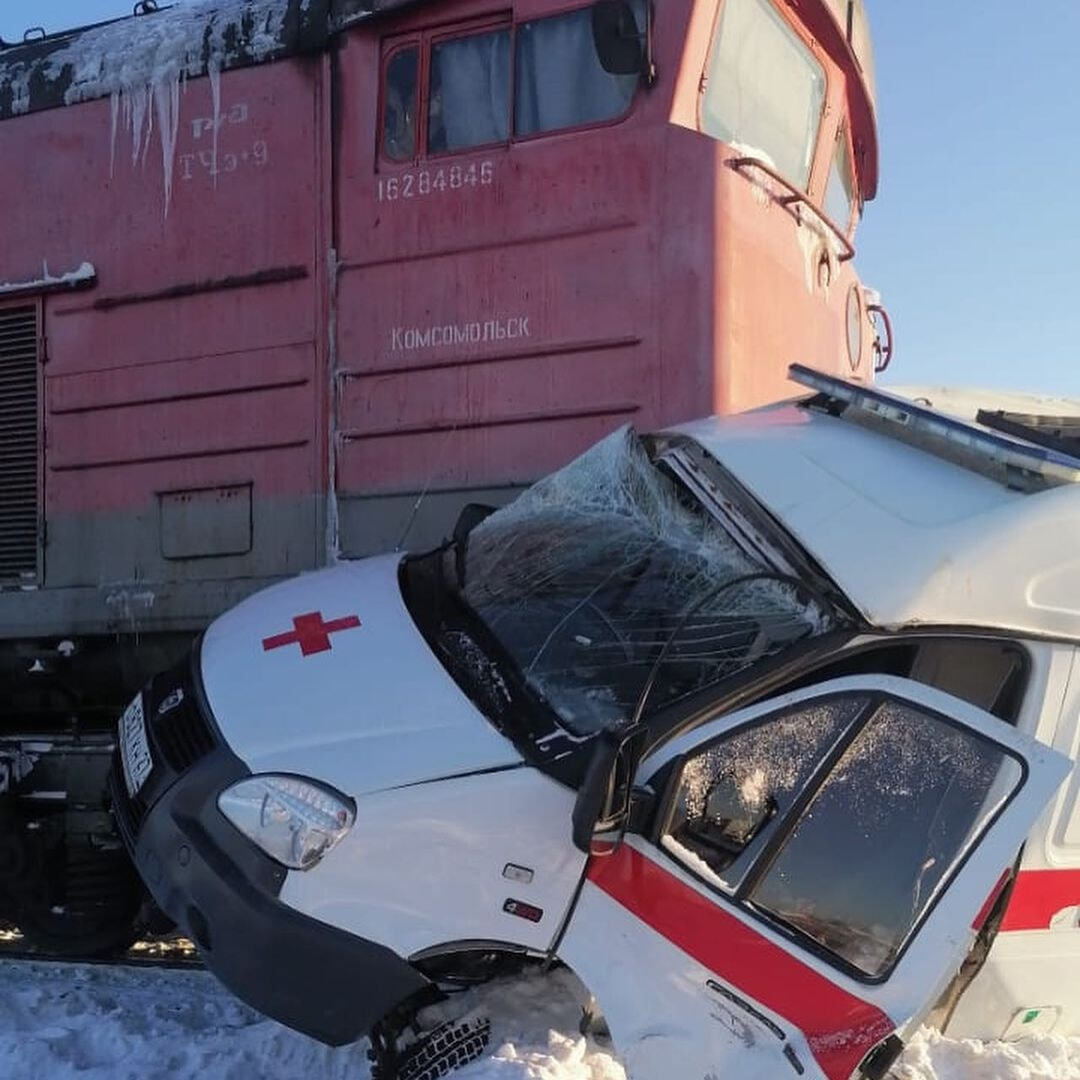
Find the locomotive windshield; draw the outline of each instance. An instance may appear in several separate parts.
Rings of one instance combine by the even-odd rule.
[[[463,599],[494,634],[533,693],[543,699],[574,734],[584,735],[629,720],[654,667],[660,658],[649,711],[830,627],[831,614],[794,581],[753,560],[698,503],[651,459],[638,436],[626,427],[603,440],[571,464],[534,485],[511,504],[487,518],[469,534],[464,560]]]
[[[702,102],[702,130],[716,138],[745,147],[751,155],[764,159],[801,188],[807,186],[822,117],[826,88],[826,73],[807,46],[769,0],[726,0],[721,13]]]

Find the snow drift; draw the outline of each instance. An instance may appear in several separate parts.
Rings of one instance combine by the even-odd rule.
[[[245,1080],[366,1080],[370,1076],[364,1044],[332,1050],[249,1011],[203,971],[9,961],[0,963],[0,976],[5,992],[0,1001],[0,1076],[10,1080]],[[455,1074],[463,1080],[627,1080],[625,1072],[610,1051],[578,1035],[581,988],[566,972],[476,991],[491,1006],[493,1054]],[[894,1073],[895,1080],[1080,1080],[1080,1039],[1045,1037],[1018,1044],[958,1042],[924,1031],[915,1038]],[[676,1061],[672,1063],[672,1080],[680,1080]]]

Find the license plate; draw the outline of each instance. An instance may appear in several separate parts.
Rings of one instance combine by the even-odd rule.
[[[141,692],[126,709],[118,725],[120,752],[126,787],[130,796],[134,797],[144,784],[152,769],[152,760],[146,733],[142,696]]]

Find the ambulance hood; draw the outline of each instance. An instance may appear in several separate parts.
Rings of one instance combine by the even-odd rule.
[[[398,575],[401,556],[391,555],[346,564],[295,578],[257,593],[216,620],[206,632],[201,651],[201,672],[206,698],[214,718],[229,747],[255,772],[286,772],[317,778],[353,795],[521,763],[520,754],[488,722],[441,666],[412,620],[402,598]]]

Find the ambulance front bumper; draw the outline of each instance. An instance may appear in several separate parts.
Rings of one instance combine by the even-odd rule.
[[[204,963],[234,994],[261,1013],[330,1045],[342,1045],[367,1034],[378,1019],[429,984],[421,974],[389,949],[306,916],[282,902],[279,895],[288,871],[260,850],[227,821],[216,806],[219,793],[251,772],[215,733],[215,745],[181,773],[172,768],[170,738],[155,729],[157,693],[152,683],[145,696],[153,770],[135,799],[129,796],[119,759],[114,764],[110,784],[118,830],[142,878],[157,904],[197,945]]]

